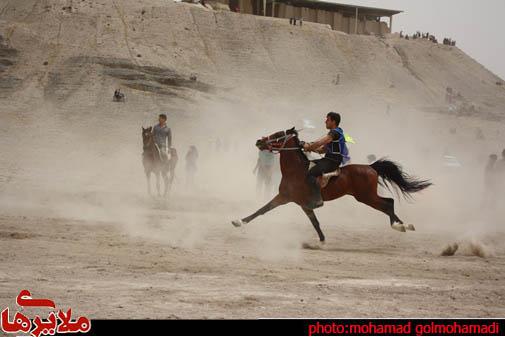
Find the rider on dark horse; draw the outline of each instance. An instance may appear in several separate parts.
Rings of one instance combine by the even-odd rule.
[[[320,187],[316,179],[326,173],[336,171],[341,165],[349,160],[347,147],[345,141],[344,131],[339,126],[341,119],[340,113],[332,112],[328,112],[325,123],[328,130],[330,130],[328,134],[312,143],[303,143],[303,149],[308,152],[313,151],[325,154],[324,158],[315,161],[315,165],[309,170],[306,178],[311,190],[310,199],[306,206],[309,209],[314,209],[323,206],[323,201]]]
[[[153,134],[155,143],[159,150],[162,161],[165,163],[168,161],[168,149],[171,149],[172,138],[171,129],[167,125],[167,116],[164,114],[159,114],[159,123],[153,127]]]

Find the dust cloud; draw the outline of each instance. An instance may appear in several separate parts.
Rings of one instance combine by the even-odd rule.
[[[282,20],[206,10],[184,3],[174,4],[163,1],[120,1],[117,8],[98,0],[79,2],[73,12],[60,13],[60,5],[44,8],[31,0],[11,2],[0,15],[0,34],[7,37],[13,61],[0,80],[3,90],[0,94],[0,241],[6,246],[2,256],[3,301],[11,301],[20,284],[54,296],[70,289],[74,307],[94,318],[203,318],[373,316],[418,317],[503,315],[504,196],[498,175],[490,184],[484,170],[491,152],[500,156],[505,144],[502,126],[504,94],[495,77],[458,49],[401,39],[394,34],[383,37],[346,35],[309,22],[297,28]],[[349,145],[352,163],[367,164],[367,156],[386,157],[402,165],[408,174],[432,181],[434,185],[407,201],[381,188],[380,195],[394,197],[396,213],[407,224],[414,224],[416,232],[401,233],[391,230],[387,216],[346,196],[315,211],[328,243],[316,247],[317,236],[308,219],[297,204],[284,205],[237,229],[230,222],[253,213],[275,195],[276,185],[268,193],[257,193],[254,169],[258,156],[256,139],[296,126],[302,140],[311,141],[325,134],[324,119],[329,110],[341,113],[343,129],[357,142]],[[169,197],[148,196],[142,161],[141,128],[156,124],[158,113],[166,113],[179,159]],[[475,102],[478,111],[469,115],[450,111],[444,101],[445,87],[457,87],[468,102]],[[188,181],[185,157],[191,145],[199,152],[194,183]],[[119,86],[126,96],[126,102],[112,102],[112,94]],[[277,186],[281,175],[276,172],[273,180]],[[110,303],[111,292],[119,295]]]
[[[156,112],[136,121],[129,117],[127,124],[119,114],[92,123],[84,116],[47,105],[33,112],[33,120],[16,126],[21,134],[24,127],[29,127],[31,143],[21,136],[16,144],[15,161],[19,169],[15,182],[4,187],[2,202],[8,211],[19,209],[26,213],[36,208],[49,216],[115,223],[129,234],[175,245],[204,245],[209,231],[204,221],[218,222],[227,227],[232,218],[249,215],[276,194],[274,185],[270,195],[256,195],[253,171],[258,152],[254,145],[256,139],[296,125],[302,139],[312,140],[325,133],[323,121],[327,111],[339,111],[343,117],[342,126],[357,142],[349,145],[353,163],[366,163],[366,156],[372,152],[377,158],[386,157],[402,164],[408,173],[433,180],[434,186],[410,202],[397,199],[396,206],[401,218],[416,224],[418,229],[453,233],[455,240],[469,235],[475,240],[485,240],[485,236],[503,227],[499,207],[502,194],[493,196],[494,204],[485,204],[484,167],[489,152],[499,150],[499,139],[477,140],[474,125],[459,125],[452,119],[427,114],[404,107],[377,107],[376,102],[360,99],[359,104],[341,104],[330,101],[307,105],[293,97],[287,97],[283,100],[269,99],[260,104],[245,101],[235,102],[205,101],[187,106],[184,112],[189,118],[179,119],[168,112],[170,125],[174,134],[174,147],[178,150],[179,160],[173,186],[167,199],[147,196],[145,179],[141,162],[142,147],[139,127],[155,124]],[[291,247],[294,252],[304,238],[300,226],[290,226],[291,221],[306,222],[297,206],[285,206],[286,210],[277,209],[255,221],[247,231],[268,246],[260,252]],[[334,215],[340,222],[359,223],[374,222],[387,223],[384,216],[347,197],[320,210],[324,217]],[[190,145],[195,145],[200,153],[195,185],[187,185],[185,173],[185,155]],[[447,166],[443,155],[453,155],[460,163],[459,167]],[[304,129],[303,120],[310,120],[316,129]],[[263,219],[276,225],[262,226]],[[111,114],[104,109],[95,116]],[[169,226],[160,225],[167,217]],[[494,134],[491,127],[486,134]]]

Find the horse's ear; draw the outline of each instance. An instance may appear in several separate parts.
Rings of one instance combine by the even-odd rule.
[[[152,130],[152,126],[150,126],[147,130],[151,131]]]
[[[286,133],[289,134],[293,134],[297,135],[297,129],[296,131],[295,127],[291,127],[293,128],[287,130]]]

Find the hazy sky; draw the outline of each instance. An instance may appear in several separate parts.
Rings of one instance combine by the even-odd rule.
[[[410,35],[416,31],[429,32],[436,36],[440,43],[444,37],[455,39],[458,47],[501,78],[505,80],[505,0],[366,0],[329,0],[334,2],[393,9],[403,10],[404,12],[393,17],[393,33],[402,30]]]

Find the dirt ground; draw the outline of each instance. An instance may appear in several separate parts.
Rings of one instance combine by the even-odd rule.
[[[285,212],[298,213],[299,220],[283,223],[267,215],[241,229],[233,229],[226,214],[240,206],[215,200],[212,204],[189,214],[184,205],[189,199],[166,204],[142,199],[149,222],[142,224],[147,234],[125,235],[121,223],[84,221],[44,216],[13,214],[0,216],[1,304],[12,306],[19,290],[27,288],[35,295],[54,299],[59,307],[72,307],[74,311],[95,318],[238,318],[283,317],[500,317],[505,314],[504,298],[505,250],[494,251],[492,256],[483,258],[472,255],[471,250],[452,256],[440,256],[442,249],[451,239],[451,233],[422,231],[400,233],[389,229],[385,221],[349,226],[336,220],[330,225],[324,217],[323,224],[328,243],[319,249],[301,249],[302,241],[316,244],[315,235],[308,222],[294,206],[288,206]],[[306,237],[286,241],[274,226],[297,228]],[[186,241],[195,225],[205,227],[206,231],[192,242]],[[503,242],[504,233],[493,237],[491,242]],[[174,232],[182,235],[170,242]]]
[[[20,290],[29,289],[35,297],[51,298],[61,307],[92,318],[237,318],[288,317],[505,317],[505,235],[503,187],[485,185],[483,172],[490,153],[500,154],[505,144],[503,129],[505,94],[500,79],[457,48],[420,41],[407,41],[394,34],[383,37],[345,34],[311,22],[294,28],[287,20],[211,10],[197,5],[160,0],[85,1],[19,0],[3,3],[0,17],[0,308],[13,307]],[[255,177],[252,172],[259,153],[254,143],[260,137],[296,126],[305,142],[325,134],[323,120],[328,111],[341,112],[343,128],[357,141],[350,148],[353,163],[365,163],[369,153],[399,162],[407,172],[433,181],[434,185],[416,196],[414,202],[396,201],[397,214],[417,231],[402,233],[390,229],[387,217],[347,197],[330,203],[316,212],[328,242],[318,248],[316,234],[303,212],[293,204],[279,208],[238,229],[230,221],[252,214],[273,195],[273,190],[264,196],[255,195]],[[179,156],[174,187],[168,199],[147,197],[141,158],[141,126],[153,125],[159,113],[167,113]],[[450,109],[444,100],[447,86],[462,94],[465,103],[476,105],[474,113],[466,115]],[[196,145],[200,154],[195,186],[185,182],[185,156],[190,145]],[[119,87],[126,96],[126,103],[112,102],[112,93]],[[460,247],[454,256],[441,256],[443,249],[456,242]],[[456,167],[446,165],[447,156],[462,163]]]

